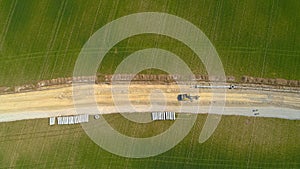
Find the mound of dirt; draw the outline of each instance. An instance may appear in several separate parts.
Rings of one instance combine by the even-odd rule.
[[[281,86],[296,87],[300,87],[300,81],[294,80],[288,80],[280,78],[273,79],[263,78],[259,78],[248,76],[243,76],[241,80],[243,82],[241,83],[258,84],[270,85],[277,86]]]
[[[102,83],[110,84],[114,81],[119,82],[131,80],[131,83],[144,84],[172,84],[176,82],[176,80],[181,81],[190,79],[194,79],[199,82],[208,82],[211,80],[220,80],[220,77],[210,77],[210,78],[206,75],[196,75],[193,77],[189,77],[181,75],[171,75],[161,74],[157,75],[149,74],[137,74],[139,75],[126,74],[108,75],[98,74],[96,77],[92,76],[69,77],[63,78],[59,78],[48,80],[44,80],[40,81],[35,84],[27,84],[19,86],[11,87],[0,86],[0,94],[15,93],[37,90],[43,87],[59,85],[65,85],[72,84],[73,81],[80,82],[85,82],[90,81],[94,79],[96,84],[104,84]],[[265,85],[271,85],[275,87],[300,87],[300,81],[294,80],[288,80],[280,78],[274,79],[245,76],[242,77],[241,80],[237,80],[234,76],[227,76],[225,81],[232,83],[252,84]]]

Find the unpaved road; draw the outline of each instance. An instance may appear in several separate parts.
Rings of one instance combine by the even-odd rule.
[[[65,87],[53,89],[54,88],[50,86],[48,90],[37,91],[4,95],[0,95],[0,122],[47,117],[61,115],[75,114],[74,104],[73,100],[72,87]],[[232,90],[227,90],[225,108],[222,114],[227,115],[234,115],[255,116],[252,111],[254,109],[258,109],[259,115],[256,116],[292,119],[300,119],[300,97],[299,93],[268,92],[255,90],[248,90],[234,89]],[[199,101],[180,103],[177,100],[177,96],[180,91],[177,85],[151,85],[131,84],[129,90],[128,97],[134,107],[136,112],[149,112],[150,105],[155,105],[153,110],[160,111],[174,111],[179,112],[181,106],[199,106],[199,110],[195,111],[191,111],[191,113],[208,113],[212,99],[212,94],[210,89],[200,89],[198,95],[201,97]],[[104,85],[95,85],[95,98],[99,107],[100,113],[114,113],[119,111],[115,107],[111,92],[111,85]],[[126,104],[121,101],[119,105],[124,111],[121,112],[133,112]],[[80,107],[89,107],[90,103],[85,101]],[[221,100],[223,97],[217,98],[215,101]],[[86,112],[94,114],[99,112]],[[219,96],[217,92],[215,96]],[[163,94],[158,92],[157,91],[163,92]],[[123,93],[127,96],[126,92]]]

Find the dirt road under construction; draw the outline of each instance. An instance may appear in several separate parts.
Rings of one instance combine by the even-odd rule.
[[[61,115],[66,115],[75,114],[72,86],[52,86],[46,87],[42,90],[23,93],[0,95],[0,122],[47,117]],[[237,88],[235,89],[226,89],[225,108],[222,114],[229,115],[236,115],[255,116],[281,118],[292,119],[300,119],[300,96],[299,92],[294,93],[290,92],[283,92],[265,91],[248,88]],[[189,101],[182,103],[177,101],[177,96],[180,92],[178,85],[155,85],[131,84],[127,92],[122,93],[130,100],[132,106],[136,108],[136,112],[149,112],[151,106],[156,105],[156,108],[162,111],[180,111],[179,106],[199,106],[197,112],[190,113],[207,113],[212,100],[212,93],[211,89],[199,89],[199,93],[200,99],[196,101],[190,102]],[[105,114],[110,113],[116,113],[119,109],[115,108],[115,101],[112,96],[111,85],[102,84],[94,86],[95,96],[100,112]],[[118,102],[118,106],[125,108],[129,106],[124,102],[123,105],[122,100]],[[85,102],[78,106],[87,107],[92,103]],[[216,101],[223,99],[222,97],[218,98],[218,93],[215,93],[216,97]],[[97,112],[86,112],[93,114]],[[129,110],[124,112],[133,112]]]

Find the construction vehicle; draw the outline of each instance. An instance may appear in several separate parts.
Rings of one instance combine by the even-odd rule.
[[[198,100],[200,96],[192,96],[189,94],[180,94],[177,96],[177,100],[180,101],[188,101],[193,102],[193,100]]]

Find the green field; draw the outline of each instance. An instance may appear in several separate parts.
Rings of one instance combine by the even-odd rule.
[[[124,158],[109,153],[96,145],[89,138],[84,132],[80,125],[53,126],[49,126],[47,119],[34,120],[0,123],[0,160],[1,168],[113,168],[111,169],[120,168],[159,168],[163,169],[168,168],[188,169],[193,168],[268,168],[300,168],[300,145],[299,141],[300,137],[300,121],[293,121],[278,119],[265,118],[224,116],[216,131],[208,141],[202,144],[198,143],[198,139],[201,129],[206,118],[206,115],[199,115],[195,125],[187,137],[174,148],[156,157],[137,159]],[[171,125],[164,122],[152,122],[148,126],[141,128],[138,124],[124,120],[117,114],[115,115],[106,115],[105,117],[112,125],[115,129],[120,131],[127,135],[136,136],[142,133],[147,133],[158,134],[153,132],[159,125],[163,129]]]
[[[226,75],[232,75],[238,78],[244,75],[267,78],[280,78],[300,80],[300,0],[241,0],[237,1],[231,0],[143,0],[139,1],[127,0],[26,0],[0,0],[0,86],[11,86],[23,84],[34,83],[40,80],[72,76],[73,69],[77,58],[82,47],[92,34],[107,23],[125,15],[141,12],[164,12],[184,18],[199,27],[208,37],[218,52],[222,61]],[[49,126],[47,119],[30,120],[5,123],[0,123],[0,168],[149,168],[179,168],[271,168],[300,168],[300,121],[264,118],[253,118],[233,116],[224,116],[216,131],[208,141],[203,144],[198,144],[198,137],[206,115],[199,115],[197,123],[187,137],[179,144],[167,152],[155,157],[140,159],[132,159],[120,157],[105,151],[92,142],[79,125],[59,126]],[[201,62],[189,48],[180,42],[168,37],[150,34],[144,34],[125,39],[112,48],[103,61],[98,72],[105,74],[112,74],[119,63],[126,57],[137,50],[156,47],[168,50],[180,56],[190,67],[195,74],[206,74]],[[166,129],[171,123],[162,123],[158,122],[142,125],[129,122],[117,115],[106,115],[107,120],[119,131],[135,137],[148,137]],[[156,70],[148,70],[147,73],[162,73]]]
[[[107,23],[117,18],[133,13],[151,11],[165,12],[179,16],[193,23],[203,31],[213,43],[221,58],[227,75],[233,75],[238,78],[244,75],[259,77],[292,79],[299,80],[300,76],[299,66],[300,62],[300,15],[298,11],[300,7],[300,1],[295,0],[279,1],[268,0],[264,1],[211,1],[197,0],[185,2],[179,0],[175,1],[155,1],[145,0],[137,2],[128,0],[105,1],[57,0],[46,0],[42,1],[34,0],[27,1],[1,0],[0,5],[0,86],[9,86],[35,82],[39,80],[71,76],[76,59],[83,45],[93,33]],[[120,61],[134,51],[150,47],[157,47],[169,50],[182,57],[195,73],[205,73],[201,63],[187,47],[171,38],[149,34],[132,37],[124,40],[115,46],[108,55],[99,69],[101,73],[111,73]]]

